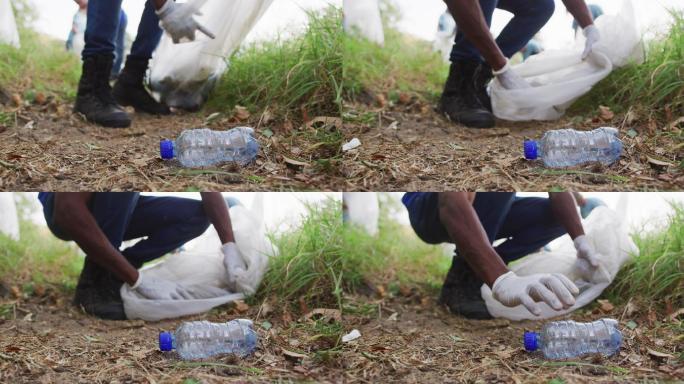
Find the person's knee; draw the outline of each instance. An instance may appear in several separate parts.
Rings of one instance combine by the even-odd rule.
[[[537,14],[541,17],[546,21],[550,19],[554,13],[555,9],[555,0],[535,0],[535,7]]]
[[[193,206],[191,210],[191,214],[187,216],[188,218],[186,223],[189,227],[188,229],[191,234],[195,236],[199,236],[206,231],[210,224],[210,221],[206,213],[205,213],[203,205],[201,201],[194,201]]]

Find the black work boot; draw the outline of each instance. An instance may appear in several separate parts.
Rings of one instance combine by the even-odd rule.
[[[117,102],[121,105],[134,107],[137,112],[142,112],[155,115],[169,115],[171,112],[168,106],[158,102],[150,95],[144,85],[144,80],[148,65],[149,60],[136,58],[128,55],[125,66],[123,70],[120,74],[113,90],[113,94]]]
[[[474,86],[477,97],[480,102],[488,111],[492,112],[492,108],[491,99],[487,91],[487,86],[493,77],[492,68],[486,63],[482,62],[476,70],[475,77],[475,82]]]
[[[131,120],[127,113],[118,105],[112,96],[109,82],[109,78],[113,62],[113,55],[96,55],[84,59],[83,66],[83,70],[79,84],[77,96],[73,111],[81,113],[85,116],[87,120],[106,127],[117,128],[123,128],[131,126]]]
[[[459,256],[454,256],[451,267],[444,282],[439,299],[440,304],[446,305],[451,313],[461,315],[467,318],[476,319],[490,319],[492,318],[481,295],[480,289],[483,283],[475,274],[463,258]]]
[[[495,126],[495,119],[491,112],[487,110],[479,100],[475,86],[476,74],[479,64],[478,62],[467,60],[458,60],[451,63],[449,75],[440,102],[440,110],[452,121],[474,128],[490,128]]]
[[[87,313],[104,319],[115,320],[125,320],[126,317],[120,293],[120,289],[122,282],[115,278],[112,273],[106,270],[93,262],[90,258],[86,257],[83,269],[79,278],[73,303],[77,306],[81,308]]]

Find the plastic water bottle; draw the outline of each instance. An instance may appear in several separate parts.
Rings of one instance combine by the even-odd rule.
[[[546,324],[540,333],[534,332],[525,332],[523,339],[525,349],[531,352],[540,349],[545,357],[549,359],[563,359],[585,355],[599,353],[607,357],[616,353],[621,346],[622,336],[617,326],[618,322],[613,319],[603,319],[589,323],[580,323],[572,321],[559,321]]]
[[[546,132],[540,141],[528,140],[524,142],[524,153],[527,160],[534,160],[540,157],[547,167],[557,168],[574,166],[586,163],[597,162],[607,165],[611,164],[620,158],[622,151],[622,143],[618,137],[618,130],[610,127],[603,127],[588,132],[569,129],[557,130]]]
[[[206,321],[200,321],[186,322],[179,326],[175,332],[160,332],[159,337],[160,351],[170,351],[175,349],[181,358],[185,360],[195,360],[221,354],[233,354],[240,357],[245,357],[253,352],[257,344],[257,335],[253,328],[252,320],[238,319],[223,323],[213,323]]]
[[[253,161],[259,150],[259,142],[253,137],[254,129],[246,127],[239,127],[226,131],[214,131],[204,128],[183,131],[175,141],[163,139],[160,143],[160,153],[163,160],[177,158],[184,167],[198,167],[207,166],[223,162],[234,162],[243,166]]]

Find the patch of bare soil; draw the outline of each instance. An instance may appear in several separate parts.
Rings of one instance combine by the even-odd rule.
[[[641,126],[632,116],[616,117],[610,111],[587,121],[574,121],[569,119],[553,122],[534,122],[516,123],[497,121],[497,128],[481,130],[467,128],[451,122],[436,112],[432,106],[416,100],[400,98],[399,103],[373,109],[366,105],[354,104],[348,108],[358,116],[375,116],[373,123],[350,123],[345,126],[346,138],[359,137],[362,146],[345,154],[344,169],[347,179],[346,188],[356,190],[432,191],[453,190],[489,190],[547,191],[560,188],[584,191],[681,190],[684,186],[684,170],[680,164],[684,159],[684,147],[674,138],[682,136],[677,125],[659,126],[652,122]],[[608,167],[593,165],[568,169],[546,169],[540,161],[531,162],[524,160],[522,146],[524,139],[540,139],[547,130],[570,127],[588,130],[602,126],[618,127],[624,146],[623,157],[616,163]]]
[[[133,126],[127,129],[107,129],[85,122],[82,116],[71,113],[71,105],[46,100],[44,105],[34,104],[0,108],[4,121],[0,119],[0,190],[23,191],[31,190],[54,191],[108,191],[131,190],[141,191],[224,190],[338,190],[343,184],[339,169],[341,146],[341,134],[338,142],[325,141],[341,128],[339,118],[312,118],[309,123],[296,126],[290,121],[278,122],[267,113],[251,117],[247,111],[237,111],[231,115],[183,114],[161,117],[133,114]],[[201,127],[223,130],[242,125],[255,127],[262,150],[255,162],[243,169],[229,163],[206,169],[184,169],[175,161],[163,161],[159,154],[159,140],[174,139],[185,129]]]
[[[525,329],[538,329],[541,324],[533,322],[514,323],[504,320],[472,321],[448,314],[431,299],[417,296],[379,299],[351,298],[367,309],[364,314],[344,315],[341,320],[342,330],[338,335],[323,331],[310,320],[296,318],[289,314],[257,307],[220,308],[209,313],[183,320],[225,321],[239,317],[253,318],[260,337],[258,349],[252,356],[241,360],[228,356],[196,362],[185,362],[157,349],[158,331],[175,329],[182,320],[155,322],[131,321],[103,321],[80,313],[63,294],[47,293],[43,297],[9,301],[4,298],[4,320],[0,320],[0,382],[23,383],[193,383],[299,381],[330,382],[402,382],[413,383],[436,382],[546,382],[557,377],[567,383],[670,381],[684,380],[681,338],[675,331],[674,319],[649,318],[656,315],[626,315],[626,308],[612,308],[604,313],[599,310],[582,311],[571,317],[576,320],[590,320],[608,316],[620,319],[625,344],[619,354],[607,359],[597,356],[567,361],[551,362],[522,350],[521,335]],[[363,336],[349,343],[339,343],[339,335],[358,328]]]

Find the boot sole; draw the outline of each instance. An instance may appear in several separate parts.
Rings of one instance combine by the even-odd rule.
[[[469,128],[485,129],[496,128],[496,123],[494,119],[490,121],[477,121],[471,122],[458,119],[455,120],[450,117],[447,113],[443,112],[443,115],[450,121],[454,123],[462,125]]]

